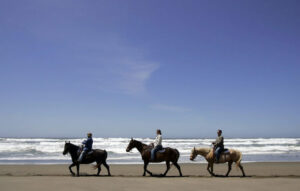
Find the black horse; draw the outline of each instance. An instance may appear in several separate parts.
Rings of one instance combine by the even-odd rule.
[[[69,169],[72,175],[74,176],[75,174],[72,170],[71,168],[74,166],[78,167],[77,168],[77,176],[79,176],[79,165],[82,164],[89,164],[95,162],[98,164],[94,166],[96,167],[94,168],[98,168],[97,176],[99,176],[101,169],[101,165],[103,164],[106,168],[108,172],[108,176],[111,176],[109,167],[107,163],[106,164],[107,154],[106,150],[95,149],[94,148],[92,153],[87,155],[86,156],[82,161],[81,163],[77,162],[77,160],[80,154],[78,151],[81,148],[69,142],[65,142],[64,151],[63,150],[63,155],[65,155],[68,153],[70,153],[72,159],[72,163],[69,167]]]

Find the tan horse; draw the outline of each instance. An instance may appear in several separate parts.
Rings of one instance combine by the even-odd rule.
[[[224,163],[228,162],[228,170],[226,174],[226,176],[228,176],[231,170],[232,163],[235,162],[238,168],[239,167],[241,169],[243,176],[245,176],[244,169],[243,171],[243,166],[241,165],[242,155],[240,151],[232,149],[229,149],[229,152],[225,153],[226,154],[222,153],[220,156],[219,163]],[[196,148],[194,147],[191,152],[190,159],[190,160],[194,160],[198,154],[199,155],[203,156],[207,161],[208,163],[207,169],[209,173],[213,176],[215,176],[215,174],[213,172],[213,166],[215,162],[214,159],[214,153],[212,148]]]

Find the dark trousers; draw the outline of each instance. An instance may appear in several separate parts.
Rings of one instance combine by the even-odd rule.
[[[221,154],[221,153],[224,149],[220,147],[218,147],[215,149],[215,153],[214,153],[216,157],[216,159],[218,162]]]
[[[79,162],[83,162],[82,161],[89,151],[90,151],[92,150],[84,149],[83,150],[80,155],[77,161]]]
[[[152,161],[156,158],[155,157],[156,152],[163,149],[161,145],[158,145],[152,149],[151,152],[151,159]]]

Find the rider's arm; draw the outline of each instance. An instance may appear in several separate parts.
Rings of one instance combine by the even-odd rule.
[[[158,135],[155,140],[154,145],[154,146],[161,145],[162,140],[162,136],[160,135]]]
[[[214,145],[218,146],[219,145],[222,143],[223,143],[223,137],[221,136],[219,137],[218,137],[214,143]]]

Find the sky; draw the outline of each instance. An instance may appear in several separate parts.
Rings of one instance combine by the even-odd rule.
[[[167,0],[106,1],[100,0],[83,1],[55,0],[48,1],[32,0],[24,1],[0,0],[0,137],[85,137],[87,132],[92,132],[95,137],[155,137],[155,130],[160,128],[165,138],[215,138],[217,129],[222,129],[225,137],[236,138],[259,137],[300,137],[300,2],[296,0],[227,0],[191,0],[187,1]]]

